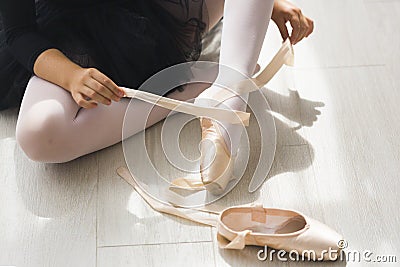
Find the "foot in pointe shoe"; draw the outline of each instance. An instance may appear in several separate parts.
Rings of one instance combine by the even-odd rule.
[[[221,134],[218,125],[210,119],[202,117],[200,121],[202,133],[202,140],[200,146],[201,155],[200,172],[202,181],[208,191],[215,195],[219,195],[223,193],[228,185],[229,181],[233,179],[233,167],[234,159],[231,155],[225,142],[224,138]]]

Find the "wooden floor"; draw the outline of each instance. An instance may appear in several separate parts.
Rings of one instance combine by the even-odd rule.
[[[253,194],[247,193],[248,180],[244,179],[225,199],[223,203],[236,204],[257,200],[268,206],[296,209],[324,222],[343,234],[351,250],[370,250],[374,255],[397,255],[397,263],[388,266],[400,266],[400,220],[399,215],[400,191],[400,77],[400,0],[338,0],[332,1],[310,0],[297,0],[305,13],[315,19],[315,34],[295,47],[296,68],[282,71],[268,86],[267,97],[274,112],[277,127],[278,143],[274,163],[266,181],[260,190]],[[300,262],[264,262],[257,259],[257,247],[246,248],[242,251],[224,251],[217,248],[214,230],[170,216],[162,215],[150,209],[130,187],[116,175],[115,168],[125,164],[121,144],[117,145],[66,164],[55,165],[33,163],[26,158],[16,144],[15,137],[16,110],[0,112],[0,265],[24,267],[64,267],[190,266],[387,266],[383,263],[351,262],[318,263]],[[279,34],[275,26],[271,24],[260,60],[264,67],[280,44]],[[159,124],[148,132],[157,131]]]

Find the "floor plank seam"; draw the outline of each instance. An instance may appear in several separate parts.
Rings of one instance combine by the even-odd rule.
[[[369,64],[351,65],[346,65],[328,66],[324,66],[306,67],[293,67],[294,70],[316,70],[335,69],[341,69],[358,68],[377,67],[383,67],[387,65],[386,63],[379,63],[377,64]]]
[[[310,144],[305,143],[303,144],[277,144],[277,146],[286,147],[296,147],[307,146]]]
[[[173,245],[184,244],[188,244],[207,243],[213,243],[213,240],[208,240],[210,241],[192,241],[174,242],[157,243],[141,244],[135,244],[127,245],[129,244],[115,245],[111,245],[99,246],[96,248],[110,248],[129,247],[133,247],[148,246],[167,245]]]
[[[364,0],[364,4],[368,4],[381,3],[394,3],[398,1],[396,0]]]
[[[210,228],[211,236],[212,241],[211,242],[213,254],[213,258],[214,266],[217,266],[217,251],[218,250],[214,249],[216,244],[215,245],[216,240],[213,235],[213,230],[214,229]]]
[[[99,180],[100,174],[99,161],[99,157],[100,156],[96,155],[97,167],[97,174],[96,181],[97,179],[96,188],[96,210],[95,214],[96,218],[95,223],[96,223],[95,230],[96,228],[95,239],[95,243],[96,241],[95,247],[96,245],[95,252],[95,266],[97,267],[98,265],[98,204],[99,198],[98,200],[99,192]]]

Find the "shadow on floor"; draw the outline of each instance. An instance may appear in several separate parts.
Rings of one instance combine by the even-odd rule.
[[[287,96],[268,89],[263,91],[270,105],[274,118],[277,134],[277,145],[273,163],[264,183],[269,180],[280,174],[290,172],[297,172],[308,168],[312,163],[314,156],[314,152],[311,144],[302,136],[299,133],[303,127],[310,127],[317,121],[318,117],[321,113],[317,108],[323,107],[325,103],[307,100],[300,97],[297,91],[293,90],[289,90],[289,94]],[[250,161],[248,163],[246,171],[238,185],[225,198],[220,200],[226,205],[237,205],[250,203],[258,200],[259,196],[258,190],[252,194],[248,193],[248,186],[250,181],[254,174],[256,168],[259,164],[260,146],[260,131],[258,125],[251,125],[257,122],[251,120],[248,134],[251,141],[250,145],[251,149]],[[308,154],[305,158],[304,155],[297,153],[285,153],[286,148],[292,146],[308,146]],[[291,121],[290,125],[284,121]]]

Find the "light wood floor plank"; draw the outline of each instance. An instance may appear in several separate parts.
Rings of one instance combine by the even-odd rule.
[[[303,66],[307,67],[318,66],[322,67],[337,66],[363,65],[380,64],[384,63],[379,54],[378,41],[368,29],[372,26],[375,22],[368,19],[368,13],[363,4],[362,0],[355,0],[351,1],[341,0],[337,1],[297,0],[295,2],[300,6],[305,14],[310,16],[315,22],[315,30],[312,36],[297,45],[296,50],[296,66],[299,67]]]
[[[335,224],[335,222],[325,218],[324,214],[324,210],[319,201],[320,197],[317,188],[312,163],[313,157],[308,145],[302,145],[298,146],[278,146],[273,166],[267,180],[259,192],[252,194],[247,193],[246,181],[242,181],[234,190],[221,201],[226,203],[226,205],[234,205],[255,202],[263,203],[264,206],[270,207],[285,208],[297,210],[307,215],[320,220],[329,225]],[[246,247],[243,251],[229,250],[223,250],[218,248],[214,238],[214,244],[217,266],[313,266],[345,266],[345,262],[325,263],[293,262],[289,259],[289,262],[279,261],[276,255],[270,260],[259,260],[257,254],[262,247]],[[214,237],[217,231],[214,230]]]
[[[98,246],[123,245],[152,244],[180,242],[211,241],[211,235],[210,228],[201,226],[172,216],[161,214],[151,209],[134,190],[134,189],[119,177],[116,173],[116,169],[120,166],[125,166],[121,145],[117,145],[99,153],[99,159],[100,173],[98,205]],[[157,126],[151,131],[157,131]]]
[[[191,266],[195,267],[214,266],[214,256],[211,242],[203,242],[199,243],[162,244],[152,245],[99,248],[98,253],[98,267],[114,267],[147,266],[145,267],[169,266],[180,267]]]
[[[366,9],[363,0],[354,0],[350,1],[344,0],[329,1],[309,0],[293,0],[294,3],[301,8],[303,13],[313,19],[315,24],[314,33],[294,46],[296,58],[295,57],[296,68],[332,67],[385,64],[384,59],[379,55],[387,51],[381,48],[379,44],[380,40],[372,30],[374,26],[380,27],[380,22],[383,17],[379,17],[378,20],[373,20],[369,15],[373,10]],[[271,21],[259,61],[264,65],[269,61],[275,52],[280,46],[282,40],[279,31]],[[398,19],[396,15],[389,20],[395,21]],[[396,28],[390,28],[393,35]]]
[[[400,36],[398,33],[398,26],[400,23],[400,2],[388,0],[382,1],[365,1],[365,5],[368,12],[368,20],[373,21],[371,29],[379,46],[379,50],[378,52],[385,63],[386,68],[388,71],[385,75],[380,78],[384,79],[392,79],[397,89],[400,84],[399,74],[400,48]]]
[[[0,265],[11,265],[27,267],[80,266],[94,266],[96,261],[96,223],[96,194],[97,164],[95,155],[88,156],[70,163],[59,165],[39,164],[29,161],[16,145],[15,138],[0,139],[0,237]]]
[[[324,211],[324,219],[333,221],[336,229],[341,230],[348,242],[351,249],[368,249],[377,254],[399,254],[399,232],[393,229],[398,229],[400,222],[397,216],[391,216],[396,209],[392,204],[400,201],[397,190],[400,186],[398,175],[400,170],[399,159],[399,142],[398,135],[400,128],[397,122],[400,112],[398,101],[400,94],[393,86],[389,79],[381,79],[387,72],[385,67],[365,67],[357,68],[322,70],[310,70],[298,71],[296,75],[296,82],[301,95],[305,98],[324,102],[325,106],[322,110],[322,114],[314,127],[304,129],[308,141],[314,149],[315,156],[313,165],[317,180],[316,188],[320,195],[320,204]]]

